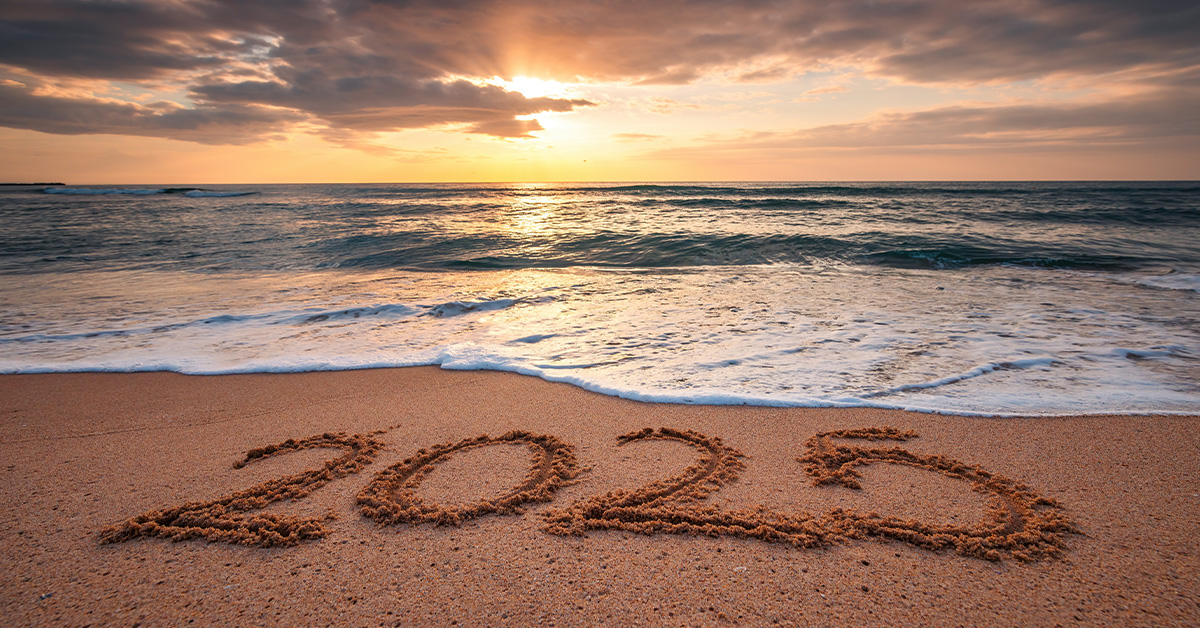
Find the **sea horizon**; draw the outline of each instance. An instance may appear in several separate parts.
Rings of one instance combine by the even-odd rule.
[[[965,179],[945,178],[917,179],[874,179],[861,179],[598,179],[586,179],[538,180],[534,179],[494,180],[408,180],[380,181],[261,181],[257,180],[242,182],[232,181],[174,181],[126,182],[107,180],[84,181],[26,182],[0,182],[3,186],[31,186],[48,185],[64,187],[96,186],[111,187],[125,186],[146,187],[264,185],[417,185],[430,184],[453,185],[533,185],[542,184],[563,185],[586,184],[619,185],[683,185],[694,184],[707,185],[730,184],[837,184],[909,183],[916,184],[943,183],[1199,183],[1200,179],[1106,178],[1059,179],[1055,178],[1038,179],[1034,178]]]

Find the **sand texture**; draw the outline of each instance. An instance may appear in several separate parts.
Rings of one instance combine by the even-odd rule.
[[[345,625],[350,626],[1199,626],[1200,614],[1200,418],[1163,416],[990,419],[857,409],[790,409],[642,404],[513,374],[421,368],[323,373],[192,377],[166,373],[0,376],[0,616],[11,626]]]

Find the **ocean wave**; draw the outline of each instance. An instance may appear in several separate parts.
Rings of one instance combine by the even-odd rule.
[[[855,261],[876,265],[900,268],[920,268],[936,270],[998,265],[1067,270],[1123,271],[1154,263],[1162,263],[1161,259],[1150,260],[1120,255],[1083,254],[1075,256],[1047,255],[1032,255],[1001,249],[961,248],[952,247],[941,249],[936,248],[928,249],[890,250],[867,254]]]
[[[45,343],[98,340],[109,338],[126,338],[135,336],[168,334],[195,328],[212,328],[214,333],[230,333],[216,330],[220,328],[245,330],[252,327],[283,326],[301,327],[400,319],[416,316],[455,317],[474,312],[496,311],[524,303],[544,303],[550,301],[551,297],[530,297],[483,299],[475,301],[452,301],[430,305],[393,303],[337,309],[312,307],[301,310],[283,309],[249,313],[229,313],[173,322],[168,321],[120,328],[96,329],[57,334],[49,333],[20,334],[0,331],[0,346],[7,344]]]
[[[224,314],[180,322],[166,322],[158,324],[135,326],[113,329],[98,329],[59,334],[38,333],[0,337],[0,344],[15,343],[59,342],[66,341],[124,337],[170,332],[196,326],[216,326],[242,323],[272,318],[272,312],[262,314],[246,314],[242,315]]]
[[[152,195],[165,193],[165,190],[161,189],[127,188],[76,188],[52,187],[42,190],[47,194],[78,195]]]
[[[754,197],[717,197],[705,196],[661,199],[657,198],[643,199],[630,203],[636,206],[651,207],[665,206],[672,207],[718,209],[726,208],[745,209],[784,209],[797,210],[843,208],[852,205],[851,200],[825,198],[817,199],[786,196]]]
[[[278,322],[282,324],[301,325],[309,325],[328,322],[338,322],[348,320],[367,318],[401,318],[413,315],[419,311],[416,307],[398,303],[350,308],[337,310],[309,309],[304,313],[281,318]]]
[[[1000,182],[938,182],[934,183],[914,183],[778,184],[763,183],[723,184],[653,184],[570,186],[555,187],[555,190],[590,193],[613,193],[679,195],[715,194],[726,195],[810,195],[879,196],[1016,196],[1058,195],[1064,191],[1073,194],[1148,194],[1152,193],[1189,194],[1200,193],[1200,186],[1183,183],[1165,186],[1162,182],[1151,182],[1141,185],[1118,185],[1090,182],[1069,183],[1057,182],[1004,183]]]
[[[1047,356],[1032,358],[1027,358],[996,362],[978,366],[965,372],[952,375],[928,381],[901,385],[886,389],[857,395],[860,399],[869,399],[883,397],[911,391],[930,389],[961,382],[988,374],[999,370],[1014,369],[1025,369],[1040,366],[1053,366],[1059,362],[1054,358]],[[1161,355],[1153,352],[1143,352],[1147,357]],[[1130,350],[1123,350],[1129,353],[1134,352]]]
[[[215,191],[189,187],[167,188],[83,188],[49,187],[42,191],[47,194],[78,195],[92,196],[111,195],[129,195],[138,196],[161,195],[180,195],[193,198],[214,197],[237,197],[255,194],[255,191]]]
[[[1162,275],[1140,276],[1118,276],[1114,277],[1118,282],[1131,283],[1153,288],[1161,289],[1200,292],[1200,275],[1195,275],[1183,273],[1171,273]]]
[[[79,203],[37,203],[22,195],[9,195],[0,206],[0,272],[13,274],[88,269],[172,269],[210,273],[313,270],[416,270],[433,271],[555,269],[574,267],[672,269],[727,266],[843,264],[874,267],[946,270],[994,266],[1090,270],[1144,276],[1170,267],[1195,275],[1200,267],[1200,188],[1193,184],[983,183],[942,183],[636,184],[271,186],[257,190],[151,187],[46,188],[47,194],[124,195],[121,203],[108,204],[101,229]],[[179,204],[166,198],[242,196],[258,192],[270,197],[185,203],[188,211],[175,217]],[[1171,288],[1180,280],[1146,279]]]
[[[182,193],[185,196],[194,198],[217,197],[215,198],[228,197],[236,197],[252,195],[258,193],[254,191],[225,192],[198,190],[193,190]]]
[[[454,317],[469,313],[493,311],[505,309],[522,304],[542,304],[554,301],[553,297],[542,296],[540,297],[501,298],[474,301],[453,301],[425,307],[425,314],[436,317]],[[532,342],[536,341],[527,339],[522,341]],[[538,339],[543,339],[550,336],[544,336]]]
[[[1035,268],[1124,271],[1170,264],[1174,258],[1129,255],[1124,251],[1071,250],[1066,246],[1044,247],[1037,243],[992,241],[986,238],[962,237],[958,243],[944,236],[899,235],[873,231],[838,235],[657,232],[626,232],[604,229],[588,232],[552,232],[541,238],[494,232],[485,237],[436,235],[405,242],[390,234],[361,234],[324,242],[322,257],[337,258],[342,250],[346,256],[337,263],[339,268],[410,268],[468,270],[496,270],[585,266],[623,268],[676,268],[778,264],[851,264],[900,268],[949,269],[1001,265]]]

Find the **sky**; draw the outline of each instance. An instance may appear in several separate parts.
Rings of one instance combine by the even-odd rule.
[[[448,0],[0,0],[0,181],[52,180],[78,184],[477,181],[580,181],[1200,179],[1200,4],[1192,0],[820,0],[725,2],[710,0],[555,2]]]

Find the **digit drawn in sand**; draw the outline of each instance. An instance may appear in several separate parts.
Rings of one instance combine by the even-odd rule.
[[[898,447],[870,448],[833,443],[834,438],[846,439],[906,441],[918,435],[914,432],[885,427],[839,430],[819,433],[806,440],[807,454],[797,460],[808,464],[804,471],[814,478],[814,485],[840,484],[851,489],[860,489],[858,468],[880,462],[905,465],[935,471],[953,478],[969,481],[974,491],[988,495],[991,504],[987,518],[973,525],[931,525],[916,521],[843,510],[843,516],[853,523],[853,534],[846,534],[848,538],[881,538],[899,541],[930,550],[953,549],[959,554],[996,561],[1008,556],[1023,562],[1060,555],[1064,547],[1063,535],[1079,532],[1056,501],[1038,494],[1026,485],[1006,477],[992,474],[982,468],[939,455],[918,455]]]
[[[382,432],[366,435],[324,434],[299,440],[290,439],[279,444],[251,450],[233,467],[241,468],[256,461],[309,448],[341,449],[345,452],[342,456],[325,462],[323,466],[269,481],[215,500],[204,502],[190,502],[178,507],[145,513],[102,531],[100,537],[103,543],[114,543],[144,537],[161,537],[179,541],[196,538],[262,547],[291,546],[306,540],[322,538],[329,533],[324,521],[333,518],[332,513],[322,518],[309,518],[269,513],[244,515],[238,514],[262,508],[276,501],[301,499],[330,481],[356,473],[371,462],[384,443],[374,437]]]
[[[936,525],[837,508],[821,515],[781,513],[762,507],[727,512],[697,503],[733,479],[742,468],[741,453],[717,440],[692,431],[646,429],[621,436],[620,443],[649,439],[669,439],[689,443],[701,451],[701,459],[678,475],[629,491],[613,491],[604,495],[580,500],[564,510],[551,510],[544,515],[548,533],[581,535],[588,530],[619,529],[648,534],[658,533],[724,535],[787,543],[806,548],[858,539],[882,539],[899,541],[930,550],[953,549],[961,555],[994,560],[1010,557],[1024,562],[1057,555],[1063,548],[1062,534],[1077,531],[1056,503],[1017,482],[942,456],[921,456],[896,447],[872,449],[834,444],[832,438],[905,441],[917,434],[884,427],[822,432],[805,441],[808,453],[798,461],[808,463],[805,469],[817,486],[838,483],[850,488],[859,488],[857,467],[879,462],[910,465],[972,482],[972,489],[990,495],[992,503],[988,518],[975,525]]]
[[[774,513],[763,507],[750,510],[724,511],[698,503],[723,486],[733,481],[744,467],[743,454],[719,440],[690,430],[646,429],[617,437],[620,444],[641,440],[674,440],[692,445],[701,452],[701,458],[677,475],[651,483],[630,491],[616,490],[603,495],[579,500],[563,510],[552,510],[545,513],[546,531],[561,535],[581,535],[587,530],[618,529],[650,534],[656,533],[721,535],[789,542],[807,548],[825,543],[830,535],[828,517],[790,516]]]
[[[513,431],[495,438],[484,435],[454,443],[444,444],[418,451],[416,455],[381,471],[358,495],[362,513],[382,525],[434,523],[440,525],[457,525],[466,520],[491,513],[504,514],[518,514],[525,503],[551,501],[554,492],[571,481],[579,473],[573,447],[552,436]],[[486,499],[470,506],[454,507],[426,503],[415,493],[421,482],[435,465],[457,452],[477,447],[516,442],[527,442],[533,455],[531,469],[524,481],[503,495],[493,499]]]

